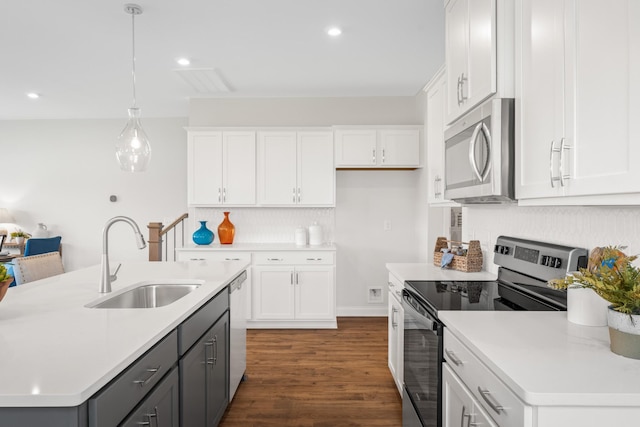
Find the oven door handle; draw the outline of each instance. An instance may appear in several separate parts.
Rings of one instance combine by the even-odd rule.
[[[410,303],[406,302],[403,306],[405,310],[405,317],[410,316],[421,326],[437,335],[438,335],[438,326],[437,322],[420,312]],[[407,315],[407,310],[409,312]]]

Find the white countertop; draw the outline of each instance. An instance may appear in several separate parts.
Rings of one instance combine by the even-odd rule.
[[[529,405],[575,406],[640,406],[640,361],[616,355],[610,351],[608,328],[582,326],[567,322],[567,312],[507,312],[439,311],[439,317],[450,331],[459,339],[518,396]]]
[[[0,407],[52,407],[77,406],[89,398],[222,289],[249,264],[241,261],[215,262],[160,262],[124,263],[118,274],[118,280],[112,283],[113,295],[122,289],[143,281],[181,280],[185,279],[202,284],[199,288],[167,306],[150,309],[104,309],[86,308],[85,305],[105,296],[98,292],[100,269],[96,266],[10,288],[0,305],[0,352],[3,362],[0,366]]]
[[[333,244],[330,244],[298,246],[293,243],[243,243],[225,244],[213,243],[209,245],[200,245],[190,244],[182,248],[176,248],[176,252],[185,251],[291,251],[335,251],[337,247]]]
[[[491,281],[496,279],[497,275],[486,271],[471,273],[448,269],[443,269],[434,265],[433,263],[386,263],[387,270],[402,282],[410,280],[426,280],[449,281]]]

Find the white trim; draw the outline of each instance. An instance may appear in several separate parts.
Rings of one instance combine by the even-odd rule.
[[[387,304],[382,304],[371,307],[354,306],[348,307],[337,307],[337,316],[340,317],[388,317],[388,309]]]

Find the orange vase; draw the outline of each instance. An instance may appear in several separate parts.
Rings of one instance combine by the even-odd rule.
[[[232,244],[234,239],[235,233],[235,227],[233,223],[229,219],[229,212],[224,212],[225,218],[218,227],[218,236],[221,244]]]

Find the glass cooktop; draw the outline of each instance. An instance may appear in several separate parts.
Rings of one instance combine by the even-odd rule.
[[[498,291],[498,283],[493,281],[407,281],[406,285],[413,289],[434,311],[445,310],[464,310],[487,311],[495,310],[494,305],[494,300],[499,298]]]

